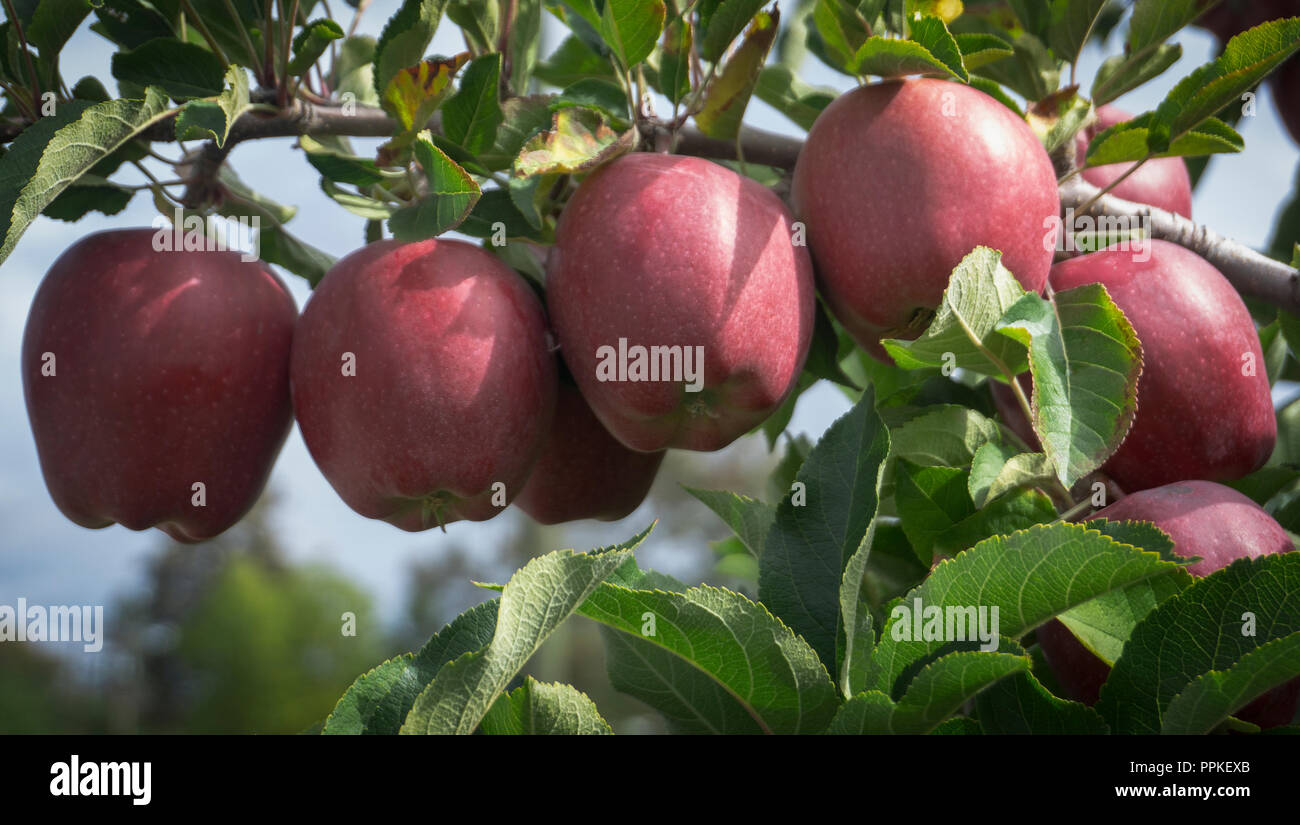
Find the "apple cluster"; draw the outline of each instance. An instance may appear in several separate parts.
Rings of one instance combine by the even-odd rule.
[[[1293,550],[1288,534],[1261,508],[1221,484],[1262,467],[1275,445],[1276,425],[1258,334],[1241,297],[1213,266],[1180,246],[1152,240],[1144,257],[1117,247],[1052,263],[1060,204],[1053,164],[1028,124],[1002,103],[965,84],[911,78],[863,86],[839,97],[816,119],[794,169],[790,209],[769,188],[707,159],[652,153],[626,154],[588,174],[564,208],[548,258],[544,294],[484,247],[456,240],[376,241],[341,259],[322,279],[300,318],[286,288],[266,266],[231,252],[157,251],[148,228],[105,232],[78,241],[55,262],[36,295],[24,336],[22,381],[46,484],[64,515],[84,526],[159,527],[181,542],[210,539],[242,517],[259,495],[294,418],[317,466],[343,500],[358,513],[412,531],[493,517],[513,502],[541,523],[626,517],[645,498],[667,449],[718,450],[763,423],[793,391],[810,349],[818,293],[861,348],[887,362],[881,338],[918,336],[932,319],[955,265],[975,246],[992,247],[1025,289],[1037,292],[1101,282],[1132,324],[1144,351],[1137,412],[1127,437],[1102,470],[1129,494],[1097,517],[1150,520],[1170,534],[1178,554],[1202,557],[1190,572],[1202,576],[1241,557]],[[1038,634],[1046,657],[1070,695],[1092,702],[1107,667],[1056,622]],[[1116,195],[1191,216],[1191,186],[1181,158],[1152,161],[1117,185]],[[1037,439],[1004,384],[992,388],[1008,424],[1031,446]],[[1129,115],[1106,106],[1076,145]],[[1108,186],[1126,170],[1102,166],[1082,172],[1094,184]],[[1276,708],[1257,717],[1267,721],[1295,711],[1295,684]]]

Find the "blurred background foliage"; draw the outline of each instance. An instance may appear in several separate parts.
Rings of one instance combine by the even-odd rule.
[[[451,532],[428,534],[430,553],[409,566],[405,593],[388,594],[403,601],[399,621],[382,626],[375,594],[364,592],[339,571],[320,563],[291,563],[269,526],[279,499],[271,489],[244,521],[213,541],[188,547],[159,535],[142,590],[105,607],[106,640],[101,654],[82,654],[80,645],[0,644],[0,734],[55,733],[298,733],[314,730],[354,678],[386,659],[417,647],[458,613],[494,594],[472,584],[483,573],[474,548]],[[759,495],[782,450],[769,453],[754,439],[754,449],[727,452],[728,460],[671,452],[647,502],[620,527],[592,521],[547,528],[517,517],[496,567],[501,582],[532,556],[567,546],[582,549],[635,533],[654,512],[660,537],[692,547],[699,563],[690,584],[707,579],[754,595],[754,572],[729,557],[727,543],[718,540],[716,554],[703,553],[707,541],[727,536],[725,526],[697,519],[699,506],[673,479],[690,478],[695,484]],[[527,673],[545,681],[566,681],[588,693],[618,733],[661,731],[661,718],[642,703],[613,691],[605,674],[603,643],[596,624],[582,619],[566,623],[530,663]],[[355,635],[348,635],[344,614],[355,615]]]

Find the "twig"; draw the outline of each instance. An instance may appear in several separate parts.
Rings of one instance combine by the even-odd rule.
[[[228,67],[229,62],[224,52],[211,32],[193,8],[189,0],[179,0],[186,15],[186,19],[192,21],[214,54],[220,61],[223,72]]]
[[[1240,293],[1261,299],[1290,313],[1300,315],[1300,272],[1237,241],[1225,237],[1180,215],[1143,204],[1127,201],[1110,194],[1102,195],[1097,187],[1079,177],[1060,187],[1062,209],[1072,209],[1075,214],[1093,217],[1125,217],[1146,221],[1152,238],[1172,242],[1184,247],[1206,260],[1224,275]],[[1090,203],[1086,211],[1081,207]]]
[[[346,33],[346,37],[352,37],[355,33],[363,14],[370,4],[371,0],[360,0],[355,11]]]
[[[258,57],[256,47],[247,31],[237,10],[233,4],[232,0],[223,0],[226,9],[231,18],[233,24],[238,31],[243,41],[243,45],[247,51],[250,62],[256,65]],[[258,72],[258,81],[265,85],[265,81]]]
[[[33,118],[40,118],[40,101],[42,97],[41,84],[32,59],[23,28],[11,0],[4,0],[4,6],[14,29],[18,36],[21,48],[32,85],[32,99],[31,106]]]

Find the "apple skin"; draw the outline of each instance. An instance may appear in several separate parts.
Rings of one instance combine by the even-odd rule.
[[[1175,553],[1184,557],[1202,557],[1186,567],[1190,575],[1203,578],[1241,558],[1256,558],[1267,554],[1292,552],[1295,548],[1286,532],[1266,511],[1241,493],[1218,484],[1204,481],[1179,482],[1132,494],[1097,512],[1089,520],[1104,518],[1113,521],[1151,521],[1173,539]],[[1092,653],[1058,620],[1053,620],[1037,630],[1037,637],[1047,662],[1068,697],[1091,705],[1096,703],[1101,686],[1109,675],[1109,667]],[[1289,724],[1295,714],[1300,692],[1300,678],[1279,686],[1257,698],[1235,715],[1265,728]]]
[[[116,522],[135,531],[155,526],[179,542],[192,543],[214,537],[236,523],[256,502],[291,426],[289,355],[297,309],[281,281],[263,263],[241,261],[239,253],[226,251],[154,251],[155,229],[138,228],[98,232],[76,242],[55,261],[36,292],[23,336],[22,373],[27,409],[46,485],[61,513],[80,526],[98,529]],[[44,353],[54,354],[55,375],[42,376]],[[194,483],[204,484],[204,506],[194,506]]]
[[[549,525],[582,519],[616,521],[632,513],[646,497],[664,457],[664,452],[646,453],[630,450],[608,433],[573,383],[561,380],[553,424],[528,481],[514,503],[539,523]]]
[[[1132,252],[1111,248],[1063,261],[1053,267],[1049,282],[1057,292],[1100,281],[1131,323],[1142,345],[1144,367],[1138,383],[1138,408],[1127,437],[1102,468],[1124,491],[1133,492],[1187,479],[1222,481],[1240,478],[1264,465],[1276,442],[1276,420],[1258,336],[1248,310],[1232,286],[1213,266],[1182,246],[1153,239],[1147,262],[1134,261]],[[1008,388],[995,382],[990,386],[1001,416],[1018,435],[1033,434]],[[1242,375],[1244,353],[1253,355],[1256,375]],[[1028,388],[1027,374],[1021,377],[1022,387]]]
[[[1185,162],[1179,157],[1150,159],[1111,190],[1110,194],[1122,199],[1149,205],[1192,218],[1192,186]],[[1077,162],[1082,165],[1089,141],[1105,129],[1132,119],[1132,115],[1112,105],[1103,105],[1097,109],[1095,124],[1076,135]],[[1081,173],[1084,180],[1104,189],[1126,172],[1133,165],[1129,163],[1117,163],[1084,169]]]
[[[1041,292],[1052,262],[1059,197],[1052,162],[1028,125],[1000,102],[969,86],[932,79],[909,79],[862,86],[837,98],[815,121],[794,169],[792,195],[796,213],[806,225],[821,291],[833,312],[860,345],[880,360],[891,362],[878,341],[884,337],[914,338],[923,331],[941,299],[954,267],[979,244],[1002,251],[1002,262],[1028,291]]]
[[[1281,121],[1295,142],[1300,145],[1300,58],[1293,56],[1281,65],[1270,78],[1271,87]]]
[[[503,509],[492,502],[495,482],[504,483],[507,504],[523,487],[554,413],[557,378],[540,301],[519,275],[482,248],[454,239],[408,243],[386,240],[369,244],[338,261],[318,285],[301,318],[294,336],[291,376],[294,408],[305,443],[316,463],[343,500],[358,513],[413,532],[461,520],[483,521]],[[343,375],[345,352],[355,355],[355,375]]]
[[[722,166],[699,158],[634,152],[597,169],[582,183],[562,213],[547,266],[547,302],[562,356],[589,405],[611,434],[631,449],[651,453],[670,447],[706,451],[721,449],[765,420],[792,391],[808,354],[814,325],[815,299],[812,263],[805,247],[792,243],[793,219],[781,200],[767,188]],[[703,347],[703,389],[689,393],[682,381],[603,381],[597,374],[600,347],[617,347],[621,337],[631,346]]]

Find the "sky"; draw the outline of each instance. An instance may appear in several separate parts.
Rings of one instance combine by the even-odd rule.
[[[0,604],[14,604],[20,595],[32,604],[107,604],[143,585],[146,561],[158,548],[157,532],[134,533],[118,526],[92,532],[70,523],[57,511],[44,487],[24,406],[18,357],[27,311],[44,272],[73,239],[107,228],[149,225],[156,214],[148,197],[138,195],[125,211],[111,218],[96,214],[72,225],[39,217],[0,269]],[[277,462],[269,484],[281,498],[272,522],[292,560],[328,562],[378,598],[382,613],[394,618],[404,592],[408,562],[433,554],[450,538],[483,550],[484,570],[520,513],[512,509],[486,524],[452,524],[453,537],[434,531],[414,535],[360,516],[345,506],[313,464],[295,427]],[[1213,161],[1194,198],[1194,218],[1256,248],[1267,244],[1275,213],[1290,192],[1299,153],[1282,128],[1270,93],[1260,94],[1256,114],[1239,125],[1247,151]],[[318,190],[318,176],[288,139],[248,142],[236,148],[229,160],[242,179],[270,197],[301,209],[289,228],[306,241],[340,258],[362,243],[362,220],[338,207]],[[1212,57],[1213,40],[1201,30],[1186,30],[1177,36],[1184,49],[1183,58],[1161,77],[1116,102],[1134,113],[1152,109],[1179,78]],[[800,398],[790,429],[817,438],[849,405],[842,393],[823,382]],[[63,69],[70,82],[87,73],[112,81],[108,69],[113,46],[83,26],[64,50]],[[712,554],[706,544],[683,548],[653,537],[638,554],[643,564],[675,574],[692,566],[684,554]],[[645,506],[621,523],[586,526],[580,533],[594,544],[619,541],[641,530],[654,516]],[[799,129],[759,100],[753,100],[746,123],[799,137]],[[800,72],[806,82],[847,90],[854,81],[825,68],[810,56]],[[368,10],[359,31],[376,35],[397,4],[391,0],[376,0]],[[429,52],[447,54],[462,50],[455,26],[444,24]],[[1079,77],[1088,82],[1105,55],[1093,45],[1081,59]],[[285,275],[300,309],[311,294],[302,278]],[[751,438],[727,448],[732,451],[763,451]],[[543,53],[558,45],[558,31],[550,28]],[[1110,54],[1118,51],[1117,35],[1112,35]],[[700,504],[698,518],[712,518]],[[375,142],[355,141],[362,151]],[[671,479],[689,485],[690,477]]]

